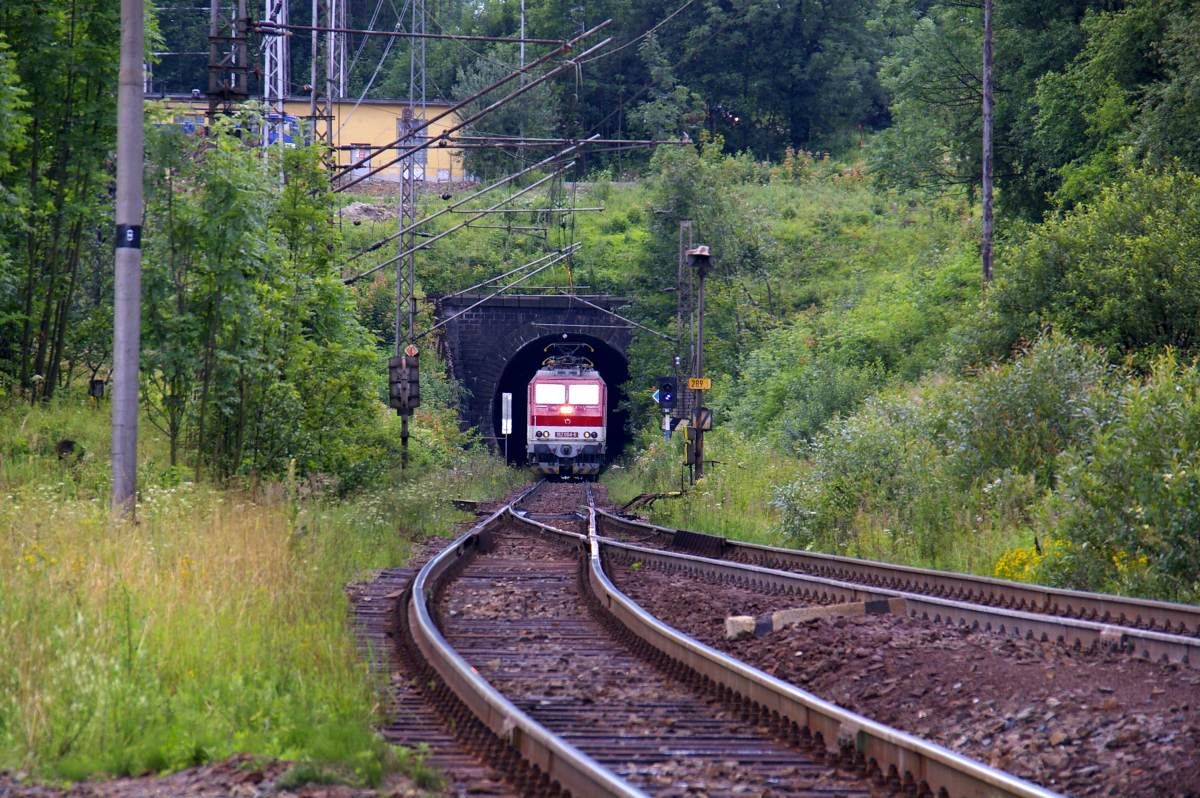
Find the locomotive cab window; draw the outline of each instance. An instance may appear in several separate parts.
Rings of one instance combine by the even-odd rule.
[[[569,403],[573,405],[596,405],[600,404],[600,392],[598,384],[573,384],[569,386]]]
[[[534,400],[536,404],[563,404],[566,400],[566,386],[561,384],[543,383],[537,383],[534,387]]]

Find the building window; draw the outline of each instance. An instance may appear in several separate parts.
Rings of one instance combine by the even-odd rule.
[[[357,164],[360,160],[367,159],[360,165],[354,168],[355,175],[360,175],[368,173],[370,169],[370,160],[368,157],[371,152],[371,145],[367,144],[351,144],[351,164]]]

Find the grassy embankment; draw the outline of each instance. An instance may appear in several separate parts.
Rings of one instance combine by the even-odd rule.
[[[978,301],[979,287],[969,235],[971,218],[964,205],[949,200],[920,204],[877,192],[854,168],[819,161],[809,178],[730,186],[739,204],[752,207],[771,240],[775,257],[770,271],[791,304],[739,364],[741,374],[714,373],[714,390],[707,401],[717,410],[718,428],[706,438],[707,456],[716,462],[705,481],[682,498],[655,502],[653,516],[657,521],[778,545],[796,545],[796,539],[783,530],[777,492],[812,468],[802,455],[809,441],[836,415],[851,412],[867,395],[936,367],[956,325]],[[643,433],[641,454],[606,477],[612,496],[623,501],[643,491],[678,490],[681,484],[682,432],[667,445],[655,429]],[[984,554],[954,546],[937,557],[939,565],[987,571],[1010,540],[993,541]],[[930,563],[914,553],[863,545],[854,548],[858,555]]]
[[[393,487],[339,502],[304,497],[307,482],[291,480],[262,489],[258,495],[188,481],[186,469],[166,467],[166,444],[147,423],[142,428],[138,523],[115,522],[106,510],[108,409],[65,398],[45,408],[9,403],[0,408],[0,694],[0,768],[22,769],[50,779],[169,770],[242,752],[305,762],[310,775],[320,770],[347,780],[373,784],[392,767],[424,772],[412,752],[388,750],[371,732],[378,708],[372,680],[354,651],[342,586],[375,568],[404,562],[412,541],[447,529],[462,516],[451,508],[449,497],[498,494],[521,477],[483,456],[459,451],[452,466],[430,466],[400,479]],[[64,437],[76,441],[77,453],[60,459],[54,449]]]
[[[1195,357],[1195,314],[1189,310],[1200,243],[1200,181],[1188,174],[1130,168],[1094,201],[1035,225],[1011,228],[997,259],[998,280],[985,295],[980,292],[973,218],[964,202],[906,203],[838,173],[730,186],[731,193],[758,208],[777,256],[765,271],[811,303],[787,312],[737,358],[717,359],[711,396],[720,429],[708,438],[707,455],[718,463],[687,497],[655,504],[656,520],[743,537],[871,558],[1187,602],[1200,598],[1196,528],[1200,515],[1200,372]],[[663,444],[654,429],[645,431],[646,452],[608,477],[614,499],[679,487],[679,443]]]

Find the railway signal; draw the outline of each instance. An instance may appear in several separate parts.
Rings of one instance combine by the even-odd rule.
[[[409,344],[404,354],[389,359],[389,406],[396,410],[400,416],[409,416],[420,405],[419,358],[416,347]]]
[[[699,377],[689,378],[689,389],[693,391],[693,414],[691,420],[693,432],[689,437],[687,461],[691,468],[693,484],[704,476],[704,432],[712,428],[712,413],[702,406],[704,392],[712,386],[709,378]],[[696,334],[694,346],[693,374],[703,375],[705,296],[705,281],[711,266],[710,248],[706,245],[699,245],[685,250],[686,263],[694,270],[697,277],[696,318]]]
[[[661,407],[666,411],[672,410],[676,406],[677,392],[677,381],[672,377],[660,377],[658,383],[657,400]]]

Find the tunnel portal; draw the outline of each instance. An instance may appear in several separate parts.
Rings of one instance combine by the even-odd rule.
[[[624,384],[629,378],[628,349],[632,336],[632,328],[610,313],[629,301],[625,298],[606,295],[569,296],[555,295],[505,295],[489,298],[465,295],[435,299],[436,316],[446,329],[442,341],[453,375],[466,389],[460,405],[460,416],[464,423],[477,427],[494,451],[502,454],[506,445],[501,433],[501,394],[513,393],[513,430],[508,439],[508,461],[523,462],[526,430],[526,385],[546,357],[545,346],[562,341],[587,343],[594,350],[588,355],[608,386],[608,458],[618,457],[628,440],[628,412],[623,410],[625,395]]]

